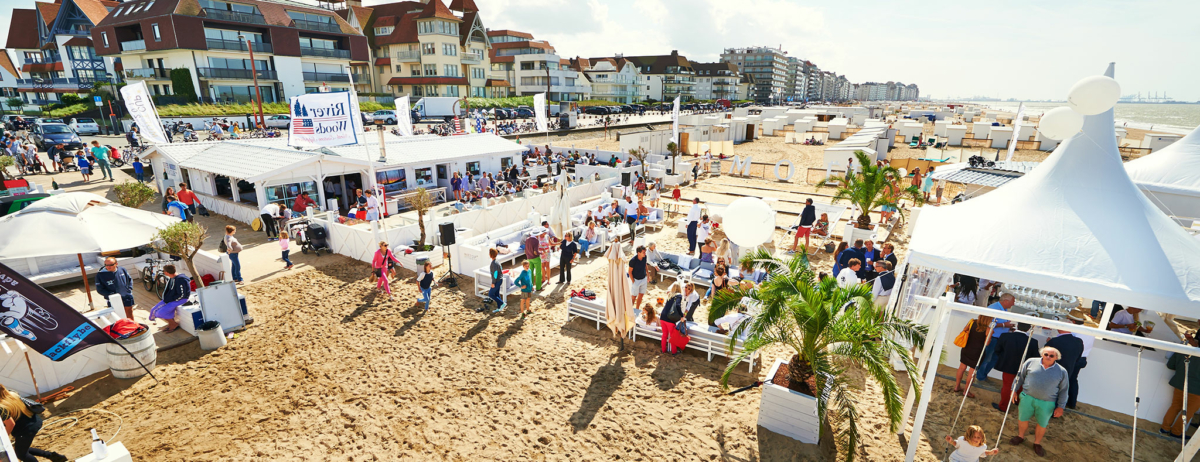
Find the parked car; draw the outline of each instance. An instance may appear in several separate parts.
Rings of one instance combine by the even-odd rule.
[[[71,150],[83,149],[84,145],[79,137],[68,125],[62,124],[36,124],[30,128],[30,135],[38,149],[43,151],[47,148],[60,142],[64,144],[64,148]]]
[[[88,118],[71,118],[69,125],[76,133],[84,134],[84,133],[92,135],[99,135],[101,131],[100,127],[94,119]]]
[[[268,117],[265,121],[265,127],[272,128],[289,129],[291,120],[290,115],[275,115]]]
[[[589,106],[584,109],[584,114],[597,115],[605,115],[610,113],[607,107],[601,106]]]
[[[14,114],[7,114],[9,115],[4,115],[0,118],[3,122],[4,128],[6,130],[11,130],[12,128],[11,122],[18,116]]]
[[[37,123],[42,124],[49,124],[53,123],[60,124],[65,124],[65,123],[63,119],[55,118],[42,118],[44,119],[39,119]]]
[[[384,124],[391,125],[396,124],[398,120],[398,116],[394,110],[378,110],[373,113],[373,121],[383,121]]]
[[[492,110],[493,119],[498,120],[502,120],[511,118],[509,114],[506,109],[502,108],[496,108]]]
[[[533,110],[527,107],[518,107],[515,112],[516,112],[515,117],[520,118],[531,118],[535,117]]]

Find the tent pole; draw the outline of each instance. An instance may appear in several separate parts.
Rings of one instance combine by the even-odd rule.
[[[41,398],[39,386],[38,386],[34,372],[32,368],[31,362],[29,358],[28,351],[24,353],[26,363],[29,368],[31,378],[35,389],[35,393],[39,401]]]
[[[86,294],[88,299],[89,308],[94,310],[94,306],[91,293],[87,275],[84,262],[82,258],[82,253],[77,254],[78,260],[79,265],[81,272]]]
[[[920,444],[921,433],[936,377],[938,362],[935,358],[940,357],[947,332],[947,326],[950,314],[949,303],[951,299],[949,293],[939,299],[937,310],[938,322],[938,331],[935,336],[930,358],[932,362],[922,383],[922,395],[913,424],[913,429],[908,443],[905,461],[910,462],[915,461],[916,451]]]

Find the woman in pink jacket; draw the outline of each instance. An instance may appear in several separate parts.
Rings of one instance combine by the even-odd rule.
[[[382,240],[379,244],[379,249],[375,254],[372,262],[373,270],[377,279],[377,285],[376,289],[378,292],[381,288],[388,294],[389,300],[393,300],[388,279],[388,270],[392,263],[399,267],[400,262],[397,258],[388,248],[388,243]]]

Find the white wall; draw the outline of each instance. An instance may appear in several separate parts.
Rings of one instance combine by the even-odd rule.
[[[305,91],[301,61],[300,57],[291,57],[276,55],[274,58],[275,68],[284,93],[284,101],[291,97],[303,95]]]

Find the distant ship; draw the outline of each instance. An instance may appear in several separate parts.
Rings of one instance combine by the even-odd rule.
[[[1140,93],[1122,96],[1118,102],[1129,103],[1160,104],[1195,104],[1194,102],[1178,101],[1168,96],[1165,91],[1160,97],[1157,92],[1144,96]]]

